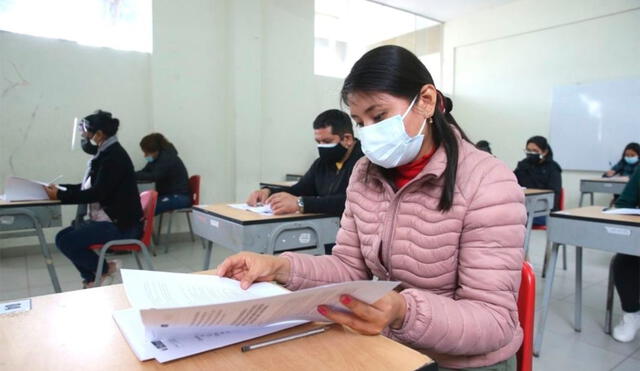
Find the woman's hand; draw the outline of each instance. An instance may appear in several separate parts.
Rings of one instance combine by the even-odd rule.
[[[341,303],[351,310],[352,313],[346,313],[332,310],[327,306],[322,305],[317,308],[318,312],[327,318],[335,322],[346,326],[362,334],[369,335],[375,335],[379,334],[388,326],[396,329],[402,327],[406,311],[406,302],[403,296],[396,292],[392,291],[371,305],[344,294],[340,299]]]
[[[43,186],[43,187],[47,194],[50,200],[58,200],[58,188],[54,185],[51,185],[47,186]]]
[[[615,175],[615,171],[613,170],[609,170],[605,172],[605,176],[607,177],[611,177]]]
[[[241,281],[241,288],[246,290],[253,282],[272,281],[276,281],[280,283],[285,283],[289,277],[290,269],[290,263],[288,259],[269,255],[265,255],[249,252],[241,252],[225,259],[217,268],[217,275],[221,277],[227,277]]]

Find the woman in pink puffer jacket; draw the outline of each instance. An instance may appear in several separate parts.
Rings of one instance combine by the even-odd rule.
[[[255,281],[277,280],[293,290],[331,283],[365,279],[397,280],[402,283],[400,291],[390,293],[371,306],[345,295],[340,299],[353,313],[334,312],[324,305],[317,308],[320,313],[363,334],[383,334],[427,354],[443,367],[465,369],[493,366],[497,370],[515,370],[515,355],[522,342],[516,303],[523,257],[524,225],[526,218],[523,193],[512,172],[504,163],[474,147],[466,138],[446,109],[444,99],[436,89],[427,68],[410,52],[398,46],[383,46],[366,53],[353,67],[343,86],[342,96],[359,128],[358,132],[366,158],[361,159],[354,169],[347,191],[347,200],[332,257],[286,253],[278,257],[241,253],[228,258],[217,268],[220,275],[239,279],[245,288]]]

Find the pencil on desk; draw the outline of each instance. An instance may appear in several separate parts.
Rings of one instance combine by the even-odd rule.
[[[246,352],[252,350],[292,340],[317,334],[322,333],[328,330],[330,326],[325,326],[316,328],[298,333],[289,335],[258,343],[247,345],[242,346],[241,349],[242,352]]]

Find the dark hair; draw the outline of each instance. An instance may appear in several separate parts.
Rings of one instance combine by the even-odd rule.
[[[639,144],[636,142],[631,142],[625,146],[625,148],[623,151],[621,160],[623,160],[625,156],[624,153],[625,152],[628,150],[632,150],[632,151],[636,152],[636,154],[640,156],[640,144]]]
[[[140,142],[140,146],[142,150],[146,153],[152,153],[157,152],[161,150],[171,149],[175,147],[161,134],[159,133],[151,133],[142,138]]]
[[[319,129],[329,127],[331,127],[332,134],[340,136],[342,138],[346,133],[353,135],[354,133],[351,119],[347,113],[337,109],[329,109],[319,114],[313,122],[313,129]]]
[[[391,45],[386,45],[374,49],[364,54],[354,65],[345,80],[341,92],[341,99],[348,107],[348,95],[354,92],[382,92],[411,101],[419,94],[423,86],[428,84],[434,85],[433,79],[426,67],[414,54],[402,47]],[[432,132],[435,147],[443,145],[447,159],[447,163],[444,172],[444,187],[438,206],[439,210],[446,211],[452,207],[454,194],[459,150],[459,145],[455,133],[455,129],[459,131],[463,139],[468,141],[467,137],[454,120],[450,121],[445,118],[446,113],[437,108],[442,106],[444,97],[438,94],[433,117]]]
[[[110,137],[116,134],[118,130],[119,126],[119,121],[116,117],[115,119],[110,112],[100,110],[96,110],[93,114],[86,116],[85,118],[89,123],[89,131],[94,133],[100,130],[107,136]]]
[[[544,160],[552,160],[553,158],[553,151],[546,138],[542,136],[533,136],[527,140],[526,144],[532,143],[536,145],[543,151],[544,151],[548,150],[548,154],[544,157]]]
[[[492,153],[489,142],[485,140],[481,140],[476,143],[476,148],[489,153],[492,154]]]

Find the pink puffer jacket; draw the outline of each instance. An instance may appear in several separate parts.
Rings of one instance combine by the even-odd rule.
[[[291,261],[291,274],[286,286],[293,290],[331,283],[372,278],[401,281],[407,310],[403,325],[399,330],[386,329],[385,335],[427,354],[443,367],[456,368],[489,366],[509,358],[516,353],[522,342],[522,331],[519,325],[516,303],[522,264],[526,217],[523,192],[510,169],[502,162],[465,141],[461,141],[453,206],[447,213],[441,213],[437,208],[443,184],[446,156],[443,147],[438,148],[429,162],[416,178],[396,192],[375,166],[367,172],[369,161],[363,157],[354,169],[347,192],[347,201],[332,256],[313,256],[290,253],[282,254]]]

